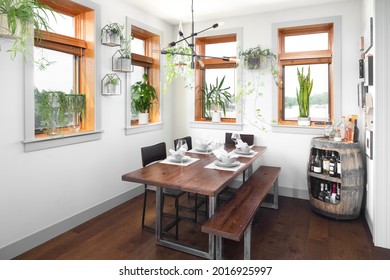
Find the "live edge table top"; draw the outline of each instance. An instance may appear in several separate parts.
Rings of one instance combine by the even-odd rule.
[[[212,154],[187,153],[190,157],[200,159],[187,166],[183,166],[170,164],[165,164],[158,162],[123,175],[121,180],[126,181],[140,183],[174,189],[179,189],[183,191],[214,197],[236,177],[253,164],[253,162],[265,152],[267,148],[263,146],[255,146],[251,149],[257,153],[252,157],[239,157],[238,160],[245,164],[235,171],[228,171],[206,168],[204,167],[216,160],[216,157]],[[226,145],[224,150],[231,151],[235,147]]]

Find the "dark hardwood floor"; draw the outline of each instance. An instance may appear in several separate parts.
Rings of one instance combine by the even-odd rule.
[[[340,259],[351,260],[369,260],[390,259],[390,250],[373,246],[372,238],[364,217],[360,217],[354,220],[347,221],[328,219],[313,212],[310,208],[309,201],[284,197],[280,197],[279,210],[261,208],[254,219],[252,233],[252,259],[289,260],[336,260]],[[61,235],[15,258],[21,260],[33,259],[54,260],[104,260],[147,259],[188,260],[200,258],[156,245],[154,234],[140,228],[143,199],[141,195]],[[200,227],[204,219],[202,215],[197,225],[187,221],[181,221],[179,229],[179,240],[185,242],[205,248],[207,244],[207,235],[200,232]],[[239,242],[224,240],[224,258],[229,259],[243,259],[243,241]],[[148,223],[153,222],[154,205],[151,205],[148,215]]]

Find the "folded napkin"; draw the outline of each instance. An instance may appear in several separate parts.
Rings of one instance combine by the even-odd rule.
[[[172,149],[169,149],[169,153],[170,152],[172,156],[176,156],[179,155],[184,156],[187,150],[186,151],[185,147],[181,146],[183,147],[178,148],[180,149],[176,151]]]
[[[249,146],[245,141],[244,143],[241,139],[237,139],[236,149],[237,147],[237,149],[241,149],[252,148],[253,146],[254,145]]]
[[[223,149],[221,148],[217,149],[216,149],[211,152],[216,156],[216,158],[221,161],[224,159],[229,158],[238,158],[238,156],[234,154],[229,153]]]

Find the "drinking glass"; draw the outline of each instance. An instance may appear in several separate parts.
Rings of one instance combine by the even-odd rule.
[[[183,163],[183,159],[186,151],[188,150],[188,146],[186,140],[184,139],[179,139],[176,146],[176,151],[180,152],[181,153],[182,153],[181,159],[181,163]]]
[[[238,133],[232,133],[231,139],[236,143],[234,144],[238,144],[238,140],[241,139],[240,134]]]

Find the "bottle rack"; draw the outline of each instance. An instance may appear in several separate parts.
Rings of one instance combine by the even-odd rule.
[[[317,137],[312,139],[308,163],[307,180],[310,204],[313,210],[318,213],[326,216],[338,219],[352,219],[357,218],[360,214],[363,197],[365,174],[361,149],[359,143],[348,143],[332,141],[324,137]],[[341,171],[340,177],[333,177],[327,174],[321,173],[316,173],[311,171],[311,157],[313,150],[327,151],[332,152],[337,152],[340,158]],[[329,185],[335,184],[339,189],[339,200],[335,202],[327,201],[323,201],[317,197],[315,188],[317,182],[328,182]]]

